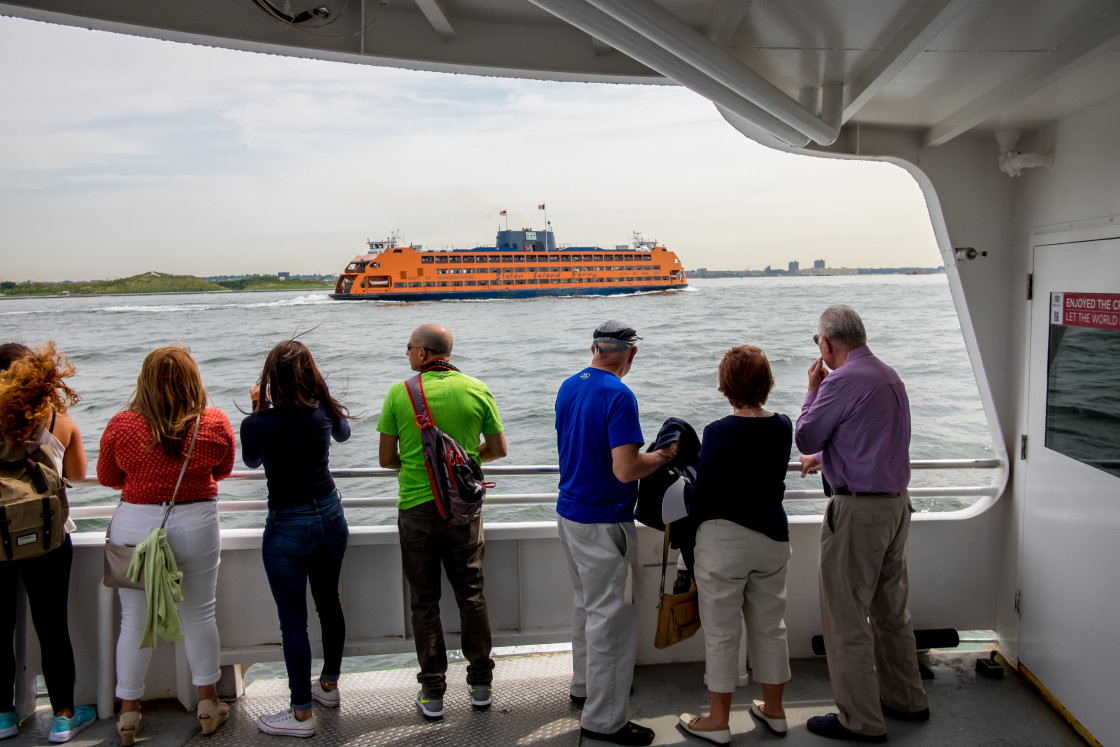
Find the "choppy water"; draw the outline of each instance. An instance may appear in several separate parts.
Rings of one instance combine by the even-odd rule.
[[[986,458],[992,455],[991,440],[944,275],[698,280],[685,292],[626,296],[408,303],[331,301],[325,292],[295,292],[0,300],[0,338],[35,345],[49,338],[79,366],[72,383],[84,400],[71,411],[82,430],[92,470],[103,425],[128,401],[143,357],[153,348],[175,341],[188,344],[198,362],[213,405],[224,409],[237,429],[267,351],[278,341],[302,332],[337,396],[358,415],[350,441],[332,446],[333,468],[377,467],[377,415],[388,386],[410,374],[404,348],[412,328],[425,321],[444,324],[455,334],[454,364],[487,382],[497,399],[510,447],[507,464],[556,464],[552,406],[560,381],[588,364],[592,328],[609,317],[625,318],[645,338],[626,382],[636,391],[646,438],[670,415],[687,418],[697,429],[731,411],[716,389],[716,367],[725,349],[737,344],[758,344],[770,358],[777,384],[767,407],[796,417],[805,393],[806,371],[818,351],[811,340],[819,313],[830,303],[847,303],[861,311],[873,351],[899,371],[910,393],[914,428],[911,458]],[[915,472],[913,485],[988,485],[989,472]],[[488,521],[554,518],[551,506],[487,508]],[[501,478],[495,493],[555,491],[555,478]],[[345,495],[393,495],[393,480],[340,481]],[[264,499],[264,482],[222,484],[223,498]],[[75,506],[115,501],[115,491],[84,486],[71,494]],[[392,523],[396,518],[390,508],[348,511],[351,523]],[[260,524],[261,515],[223,515],[226,526]],[[922,504],[935,510],[963,506],[967,500],[937,499]],[[790,476],[788,488],[817,488],[820,482]],[[813,501],[789,507],[797,513],[820,510]],[[86,522],[89,529],[106,522]]]

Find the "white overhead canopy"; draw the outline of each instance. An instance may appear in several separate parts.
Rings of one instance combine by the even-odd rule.
[[[915,131],[925,146],[937,146],[972,130],[1033,129],[1120,93],[1120,2],[1097,0],[595,0],[194,0],[18,0],[0,3],[1,14],[206,45],[358,63],[460,73],[559,80],[684,85],[714,102],[731,122],[760,138],[775,137],[788,144],[827,147],[850,124]]]

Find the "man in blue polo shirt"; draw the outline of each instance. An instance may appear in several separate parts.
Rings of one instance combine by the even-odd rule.
[[[678,444],[650,453],[638,452],[643,442],[635,396],[621,380],[631,368],[640,337],[624,322],[609,319],[594,330],[591,365],[562,383],[555,404],[560,468],[559,496],[557,504],[559,534],[574,588],[573,631],[573,675],[569,697],[582,708],[581,729],[582,735],[623,745],[648,745],[653,741],[654,731],[628,721],[628,707],[637,643],[637,610],[634,600],[634,580],[637,570],[637,537],[634,522],[637,482],[674,458]]]

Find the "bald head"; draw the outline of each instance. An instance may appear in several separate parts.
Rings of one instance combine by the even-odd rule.
[[[419,326],[413,332],[410,338],[410,344],[414,347],[424,348],[436,358],[448,358],[452,351],[453,342],[452,333],[441,325],[428,323]]]

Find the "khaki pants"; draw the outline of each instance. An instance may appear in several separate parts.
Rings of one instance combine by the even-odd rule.
[[[601,733],[612,733],[627,725],[630,688],[632,683],[637,645],[638,614],[633,593],[633,582],[637,568],[637,537],[634,523],[584,524],[560,517],[558,525],[561,544],[568,562],[573,588],[573,676],[570,688],[571,695],[586,696],[580,719],[581,727]]]
[[[696,535],[695,558],[695,576],[698,590],[700,614],[705,638],[708,690],[720,693],[733,693],[739,680],[739,646],[741,635],[741,621],[746,620],[749,666],[756,681],[767,684],[782,684],[790,679],[787,637],[784,615],[786,606],[786,580],[790,549],[789,543],[776,541],[758,532],[726,520],[709,520],[701,524]]]
[[[912,622],[907,608],[908,582],[905,551],[912,509],[907,492],[894,497],[835,496],[830,500],[822,527],[819,575],[823,630],[832,689],[843,727],[863,735],[880,735],[886,732],[880,701],[900,711],[913,712],[929,707],[918,669]]]

